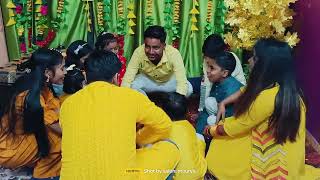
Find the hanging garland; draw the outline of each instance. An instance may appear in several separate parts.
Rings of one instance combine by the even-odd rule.
[[[55,37],[55,30],[59,29],[61,21],[62,21],[61,17],[64,12],[64,0],[59,0],[58,3],[57,15],[60,19],[58,18],[50,22],[52,25],[50,29],[48,26],[48,17],[47,19],[48,11],[48,5],[47,0],[36,0],[33,7],[33,0],[15,0],[15,4],[11,1],[7,2],[7,7],[9,10],[9,20],[5,26],[10,26],[15,25],[17,33],[19,46],[21,53],[27,53],[39,47],[44,47],[51,43]],[[35,14],[35,29],[32,28],[32,14],[33,10]],[[36,31],[36,37],[33,37],[33,31]],[[47,30],[47,34],[45,37],[44,35]],[[26,45],[28,41],[28,46]],[[35,42],[33,45],[33,41]]]
[[[223,35],[224,33],[225,35],[225,15],[227,11],[227,9],[225,5],[224,0],[218,0],[215,14],[214,19],[215,17],[214,24],[214,33]]]
[[[225,37],[226,42],[233,48],[240,48],[251,49],[257,40],[263,37],[273,37],[277,39],[285,41],[291,46],[295,46],[299,41],[297,33],[286,32],[285,29],[291,26],[294,12],[289,8],[290,4],[295,2],[297,0],[278,0],[275,2],[274,0],[256,1],[246,1],[230,0],[226,0],[225,2],[229,10],[226,17],[226,23],[231,27],[232,31],[226,34]]]
[[[208,37],[211,33],[212,35],[213,30],[212,17],[213,12],[212,14],[213,8],[213,2],[210,0],[209,0],[207,6],[208,4],[207,12],[206,23],[204,31],[204,39]]]
[[[87,31],[90,32],[92,31],[91,27],[92,23],[92,20],[90,15],[90,11],[89,0],[85,0],[86,5],[85,3],[84,8],[86,12],[87,20]]]
[[[24,36],[24,25],[27,19],[25,18],[22,19],[23,16],[24,18],[25,11],[23,11],[23,7],[24,9],[26,4],[20,4],[20,2],[16,3],[18,4],[16,6],[12,1],[8,1],[7,5],[6,6],[8,9],[9,20],[8,21],[6,24],[7,27],[14,25],[16,25],[16,27],[18,38],[19,47],[22,53],[25,53],[26,51],[26,46]],[[16,12],[16,19],[15,16],[14,9]]]
[[[180,0],[174,0],[174,4],[173,19],[173,25],[172,30],[173,34],[172,38],[173,42],[172,44],[175,48],[179,48],[179,42],[180,36],[179,32],[181,31],[179,31],[180,27],[179,29],[180,21]]]
[[[153,25],[153,20],[154,20],[152,16],[153,8],[153,0],[147,0],[146,3],[146,10],[147,8],[146,12],[145,25],[145,29],[149,26]]]
[[[134,13],[134,4],[131,0],[128,6],[128,9],[129,11],[127,16],[128,20],[128,24],[129,28],[128,33],[131,35],[135,34],[132,28],[134,27],[132,26],[136,26],[135,22],[132,20],[137,18],[136,17]]]
[[[165,0],[164,2],[165,4],[163,14],[164,12],[164,22],[165,20],[164,28],[166,29],[167,33],[172,30],[173,22],[173,0]]]
[[[199,30],[196,24],[197,24],[198,20],[197,21],[196,15],[200,14],[200,13],[196,7],[200,6],[199,5],[197,0],[193,0],[193,4],[192,8],[193,7],[190,12],[191,16],[191,33],[192,31],[191,36],[192,38],[194,34],[194,32]]]
[[[97,3],[97,16],[98,28],[98,32],[99,34],[104,31],[105,31],[104,16],[104,9],[103,2],[104,1],[100,0]]]
[[[125,35],[125,25],[124,10],[124,4],[123,0],[118,0],[118,16],[117,23],[118,21],[117,26],[117,34],[121,35]]]

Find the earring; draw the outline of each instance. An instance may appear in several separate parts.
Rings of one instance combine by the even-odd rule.
[[[46,83],[49,83],[50,77],[49,75],[46,75],[47,79],[46,78]]]

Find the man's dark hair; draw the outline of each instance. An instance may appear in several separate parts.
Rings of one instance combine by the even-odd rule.
[[[159,39],[161,43],[165,43],[166,39],[166,34],[165,29],[161,26],[156,25],[154,26],[150,26],[145,30],[144,35],[144,39],[148,38],[152,38]]]
[[[111,82],[112,78],[118,73],[122,65],[118,58],[117,57],[114,53],[102,50],[94,50],[86,59],[84,65],[85,70],[88,82],[100,81],[104,81]]]
[[[225,43],[223,39],[220,35],[216,34],[210,34],[205,40],[202,47],[202,51],[203,55],[208,57],[210,58],[214,58],[214,56],[220,52],[222,52],[226,49],[227,45]]]

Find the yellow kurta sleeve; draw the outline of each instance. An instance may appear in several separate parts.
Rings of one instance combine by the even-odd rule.
[[[42,108],[43,106],[44,120],[45,125],[50,125],[54,123],[57,123],[59,119],[60,103],[60,101],[52,96],[49,101],[45,102],[46,97],[45,99],[42,95],[40,98],[40,101]]]
[[[136,140],[138,144],[146,144],[153,143],[162,139],[168,138],[172,125],[171,119],[168,116],[162,109],[158,107],[145,96],[141,94],[137,94],[141,97],[139,97],[139,101],[138,103],[140,104],[138,118],[137,118],[139,123],[144,124],[144,127],[140,130],[138,131]]]
[[[135,50],[133,54],[126,70],[126,72],[123,78],[121,86],[124,87],[130,87],[137,73],[138,73],[139,67],[140,64],[142,59],[140,53],[141,55],[141,48],[142,46],[139,47],[139,48]]]
[[[186,72],[183,61],[182,57],[178,50],[175,50],[177,51],[173,53],[170,58],[172,58],[173,66],[174,75],[176,76],[177,85],[176,90],[177,93],[184,95],[186,95],[188,91],[188,85],[186,76]]]
[[[237,118],[233,117],[227,118],[224,123],[224,129],[227,134],[232,137],[242,134],[247,134],[245,133],[251,132],[251,129],[264,121],[268,120],[272,114],[274,110],[275,100],[276,93],[278,92],[278,87],[274,87],[276,88],[269,89],[264,91],[259,95],[258,96],[249,109],[249,111],[243,114]]]

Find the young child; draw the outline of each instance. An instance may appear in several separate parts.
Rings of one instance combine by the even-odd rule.
[[[236,62],[234,57],[231,53],[227,52],[221,52],[215,55],[212,55],[209,53],[204,56],[207,66],[207,76],[209,80],[213,85],[208,99],[206,99],[206,106],[205,110],[201,112],[197,120],[196,127],[197,133],[202,134],[204,129],[207,124],[209,115],[215,115],[216,111],[213,110],[217,109],[216,103],[219,103],[229,96],[238,91],[243,85],[231,75],[235,67]],[[226,117],[233,116],[233,105],[231,104],[226,107],[227,114],[226,112]],[[212,124],[213,124],[220,120],[214,118],[210,120]],[[210,139],[206,139],[207,145],[206,151],[209,145]],[[210,107],[210,105],[214,105],[214,107]]]
[[[122,65],[122,66],[119,72],[118,73],[118,82],[120,86],[122,82],[122,79],[126,71],[126,58],[119,54],[119,47],[116,36],[113,35],[113,34],[105,32],[103,32],[97,37],[97,41],[95,45],[96,49],[110,51],[116,54]]]
[[[32,54],[27,67],[30,72],[19,78],[17,80],[13,86],[10,100],[5,109],[1,111],[0,116],[0,165],[4,167],[13,169],[21,167],[34,167],[33,174],[33,178],[46,178],[57,179],[60,174],[61,162],[61,130],[58,122],[59,116],[60,102],[53,91],[52,84],[59,83],[63,80],[65,72],[63,58],[59,51],[42,48],[37,50]]]
[[[185,96],[179,94],[174,92],[170,93],[162,92],[157,92],[153,93],[149,93],[148,96],[150,100],[163,109],[174,122],[172,128],[169,139],[176,143],[180,151],[181,156],[180,160],[175,169],[175,172],[172,179],[179,180],[192,180],[203,179],[207,169],[207,164],[204,157],[205,145],[204,139],[202,135],[196,133],[194,128],[186,119],[187,106],[186,108],[187,101]]]
[[[66,52],[66,63],[65,61],[66,67],[68,67],[73,64],[75,64],[77,68],[83,70],[83,64],[86,57],[93,51],[92,47],[89,46],[86,41],[80,40],[76,40],[69,45]]]
[[[75,93],[84,87],[85,83],[85,77],[82,71],[74,66],[72,65],[67,68],[67,73],[65,76],[63,84],[63,90],[64,92],[59,98],[62,104],[66,98]]]
[[[228,53],[228,48],[220,34],[210,34],[205,40],[203,44],[202,49],[203,56],[214,56],[221,52],[227,51]],[[207,65],[204,59],[203,66],[203,70],[204,76],[203,81],[201,84],[201,92],[199,110],[201,111],[204,109],[205,99],[209,97],[209,94],[213,84],[208,79],[206,75],[207,71]],[[241,63],[241,62],[237,56],[237,55],[232,52],[230,52],[234,57],[236,61],[236,65],[234,70],[231,72],[231,76],[235,77],[236,79],[244,85],[246,85],[246,81]]]

